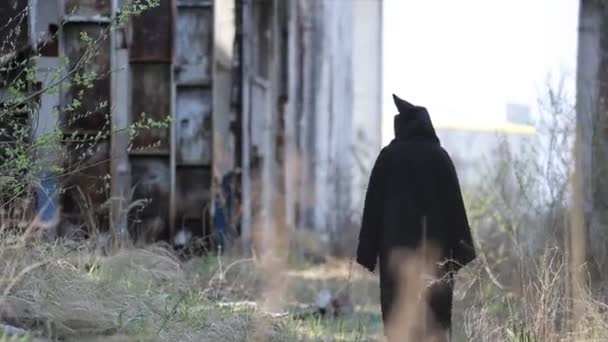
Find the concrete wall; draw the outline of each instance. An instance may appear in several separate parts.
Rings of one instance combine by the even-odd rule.
[[[373,165],[382,145],[382,58],[382,13],[383,1],[353,1],[353,66],[353,107],[352,148],[353,152],[352,169],[352,204],[354,211],[358,214],[362,209],[369,176]]]
[[[295,1],[292,8],[292,18],[295,22],[289,38],[295,53],[290,61],[290,79],[289,110],[294,122],[288,144],[292,144],[290,151],[294,152],[296,157],[290,162],[296,165],[295,182],[287,182],[295,185],[296,198],[288,198],[295,202],[297,220],[296,225],[324,232],[337,228],[341,211],[350,209],[350,146],[351,142],[353,78],[352,69],[352,49],[353,9],[352,2],[330,1]]]
[[[359,183],[368,176],[369,169],[358,165],[370,165],[380,148],[381,38],[381,1],[300,1],[292,1],[289,39],[291,51],[289,69],[290,88],[289,101],[288,151],[295,156],[288,166],[292,178],[286,182],[295,195],[288,195],[287,202],[296,209],[288,210],[288,220],[299,227],[313,229],[321,233],[336,231],[350,220],[353,208],[364,194]]]

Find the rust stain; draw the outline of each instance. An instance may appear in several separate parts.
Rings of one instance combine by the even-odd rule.
[[[110,16],[111,12],[111,0],[66,0],[65,5],[66,14],[71,15],[92,16],[99,15],[106,16]]]
[[[72,111],[63,113],[62,123],[66,129],[71,130],[98,131],[109,124],[109,114],[111,106],[110,99],[110,41],[106,36],[102,37],[104,27],[96,24],[87,24],[79,23],[65,25],[66,55],[68,59],[70,71],[76,70],[71,77],[71,86],[65,95],[64,103],[68,105],[75,104],[75,98],[80,104]],[[79,84],[77,77],[95,75],[90,88],[85,84]],[[98,46],[91,48],[80,38],[84,33],[94,41],[99,40]],[[93,49],[97,53],[85,53]]]
[[[164,121],[170,114],[170,64],[132,64],[132,122],[140,122],[149,118],[158,121]],[[169,140],[169,127],[162,128],[142,129],[133,140],[133,148],[141,148],[149,150],[168,152]]]
[[[155,240],[162,233],[166,233],[166,224],[168,221],[169,207],[170,175],[169,162],[168,158],[160,158],[138,157],[131,159],[132,173],[132,183],[135,188],[133,197],[133,201],[138,201],[142,204],[136,206],[131,213],[131,218],[135,225],[135,232],[138,237],[146,236],[145,240]],[[146,223],[155,223],[151,226]]]
[[[131,61],[146,61],[165,62],[170,63],[172,55],[172,18],[171,13],[172,9],[170,0],[162,0],[158,6],[148,10],[140,15],[133,18],[133,23],[132,27],[133,33],[132,45],[130,47],[130,57]]]
[[[208,169],[198,168],[181,168],[177,170],[177,204],[176,202],[177,210],[178,226],[182,219],[203,219],[203,212],[209,203],[210,199],[211,173]]]
[[[20,50],[24,48],[28,45],[28,21],[27,0],[2,0],[0,3],[0,54],[1,55]]]
[[[212,32],[213,23],[211,10],[207,8],[183,8],[178,10],[176,41],[176,58],[177,70],[176,77],[178,83],[201,83],[210,81],[213,37]]]
[[[62,184],[65,191],[63,204],[65,212],[76,214],[90,214],[83,211],[83,208],[90,210],[90,213],[103,214],[103,204],[108,200],[108,191],[109,179],[105,176],[109,174],[109,148],[110,144],[108,140],[94,141],[89,137],[81,136],[65,144],[67,155],[65,166],[67,175]]]
[[[184,164],[207,165],[211,164],[211,141],[212,137],[211,124],[211,94],[209,90],[193,88],[179,89],[177,96],[176,114],[177,140],[177,162]]]

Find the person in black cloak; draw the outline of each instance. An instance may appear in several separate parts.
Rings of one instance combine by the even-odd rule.
[[[437,136],[426,108],[413,105],[393,95],[394,101],[399,113],[394,119],[395,139],[381,151],[372,170],[365,201],[356,259],[358,263],[373,273],[379,258],[382,319],[385,326],[396,301],[396,275],[389,264],[391,253],[400,249],[417,250],[425,240],[438,247],[440,256],[436,271],[442,280],[430,290],[427,299],[431,314],[438,327],[449,333],[451,329],[451,321],[453,290],[453,275],[477,257],[461,193],[458,177],[449,154],[443,149]]]

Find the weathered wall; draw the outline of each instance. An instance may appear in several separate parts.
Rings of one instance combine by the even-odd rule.
[[[352,52],[363,53],[363,46],[354,44],[362,31],[354,31],[357,19],[355,8],[360,2],[338,1],[294,1],[291,8],[290,47],[293,52],[290,58],[289,122],[293,125],[286,128],[290,139],[287,149],[296,156],[287,164],[292,178],[287,183],[296,195],[290,195],[287,200],[292,202],[296,209],[288,214],[289,220],[300,227],[312,228],[321,232],[333,231],[342,225],[350,212],[352,200],[353,148],[353,123],[358,115],[361,126],[368,121],[372,111],[379,112],[379,104],[374,108],[374,97],[379,89],[378,74],[379,66],[372,61],[371,65],[365,65],[369,60],[363,58],[355,60]],[[360,86],[359,91],[363,93],[376,86],[374,91],[368,94],[372,99],[362,98],[358,101],[354,101],[355,85],[358,81]],[[369,24],[377,28],[379,24],[371,18]],[[375,80],[367,87],[363,84],[371,79]],[[360,14],[364,11],[358,8]]]
[[[276,101],[277,58],[276,15],[276,1],[269,0],[265,1],[243,1],[242,22],[242,104],[243,108],[242,133],[243,199],[243,239],[248,244],[253,235],[267,231],[271,228],[273,216],[272,200],[276,193],[276,175],[275,151],[273,147],[273,137],[275,133]],[[253,238],[263,244],[261,239]]]
[[[70,173],[62,182],[65,193],[62,197],[63,218],[80,223],[83,217],[101,217],[97,222],[84,222],[87,226],[96,225],[104,230],[110,222],[117,231],[126,232],[127,226],[141,226],[136,231],[151,238],[170,237],[167,233],[170,227],[187,225],[198,234],[207,226],[204,213],[210,201],[211,172],[216,163],[221,174],[232,167],[231,137],[228,128],[231,117],[228,95],[230,91],[230,67],[234,20],[230,1],[182,0],[161,0],[159,6],[146,11],[132,20],[127,30],[114,30],[100,42],[97,52],[84,66],[85,71],[96,71],[99,76],[91,88],[63,87],[56,100],[52,94],[43,94],[36,135],[48,133],[58,122],[65,135],[71,137],[63,143],[68,156],[63,162]],[[49,32],[58,31],[59,43],[43,47],[39,68],[43,76],[49,63],[65,57],[70,67],[75,67],[87,48],[80,38],[83,31],[94,39],[101,37],[109,26],[112,17],[126,1],[120,0],[19,0],[20,7],[7,14],[15,17],[28,2],[32,10],[20,22],[22,32],[17,41],[28,41],[33,47],[40,39],[49,38]],[[172,126],[139,130],[130,142],[127,128],[130,124],[151,119],[162,121],[172,116]],[[149,198],[150,204],[139,213],[138,220],[127,222],[127,209],[129,202]],[[102,138],[97,147],[77,142],[104,129],[109,134],[110,127],[124,131]],[[65,109],[82,92],[81,106],[72,112]],[[111,210],[104,204],[111,198]],[[143,231],[159,230],[149,235]],[[213,130],[218,141],[212,139]],[[221,19],[215,23],[214,15]],[[82,153],[90,148],[91,153]],[[134,187],[133,197],[129,194]]]
[[[588,262],[592,280],[597,280],[608,268],[608,255],[605,251],[608,236],[606,229],[608,222],[608,179],[607,175],[608,123],[606,100],[608,93],[608,74],[607,70],[608,62],[608,6],[601,1],[582,0],[580,4],[577,81],[577,96],[576,100],[577,124],[575,151],[576,170],[573,182],[574,194],[575,214],[581,214],[573,222],[571,234],[573,255],[579,259],[574,261],[575,266]]]
[[[236,118],[231,106],[232,70],[233,46],[235,35],[235,0],[223,0],[215,2],[214,11],[214,36],[213,67],[214,72],[213,87],[213,150],[214,168],[213,177],[219,180],[234,167],[234,140],[230,132],[230,123]]]
[[[114,223],[124,229],[126,201],[151,197],[152,203],[140,213],[150,219],[141,223],[142,229],[155,225],[180,229],[192,219],[201,219],[211,197],[212,178],[218,180],[235,167],[235,152],[242,156],[244,204],[243,225],[287,225],[311,228],[321,232],[335,231],[348,219],[356,198],[364,196],[352,185],[368,177],[366,171],[358,172],[353,151],[365,147],[376,153],[379,143],[381,1],[270,0],[250,1],[161,0],[159,7],[147,11],[133,21],[127,31],[117,31],[101,43],[100,53],[85,67],[104,75],[92,89],[84,89],[83,109],[94,113],[75,121],[64,111],[61,121],[66,134],[76,130],[81,134],[96,132],[109,117],[114,128],[124,128],[138,120],[174,118],[170,126],[138,131],[129,150],[128,135],[116,134],[101,143],[84,163],[88,168],[71,178],[72,186],[104,188],[92,197],[92,205],[98,209],[110,197],[123,198],[134,185],[134,198],[115,201],[112,212]],[[66,56],[73,66],[83,53],[79,32],[86,31],[93,38],[99,36],[122,0],[52,1],[32,1],[41,9],[57,8],[56,22],[60,18],[67,23],[60,30],[59,57]],[[238,124],[236,108],[232,106],[230,95],[235,82],[233,45],[236,34],[236,4],[244,8],[242,15],[242,66],[242,121],[236,130],[231,129],[232,121]],[[63,203],[77,215],[81,199],[71,195]],[[81,89],[63,89],[61,104],[67,105]],[[51,22],[37,21],[29,25],[43,37]],[[108,173],[112,175],[111,187],[107,190],[104,177]],[[77,153],[70,144],[65,144],[75,157],[66,161],[75,163]],[[233,133],[240,135],[239,149],[235,148]],[[100,101],[107,101],[109,107],[97,108]],[[359,132],[364,131],[367,138],[362,140]],[[373,43],[378,51],[368,50]]]
[[[353,1],[354,6],[353,35],[353,124],[352,151],[353,155],[352,178],[352,206],[357,216],[362,209],[367,185],[373,164],[382,144],[382,57],[382,15],[383,1]]]

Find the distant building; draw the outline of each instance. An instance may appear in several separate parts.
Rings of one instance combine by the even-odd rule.
[[[470,189],[479,184],[488,177],[488,172],[502,160],[508,160],[509,156],[519,154],[525,146],[535,142],[538,138],[536,128],[530,125],[508,123],[500,125],[436,125],[436,131],[444,147],[451,155],[458,172],[462,186],[465,190]]]
[[[515,124],[526,125],[532,125],[532,120],[530,112],[530,106],[526,105],[518,104],[508,103],[506,107],[506,116],[508,121]]]

